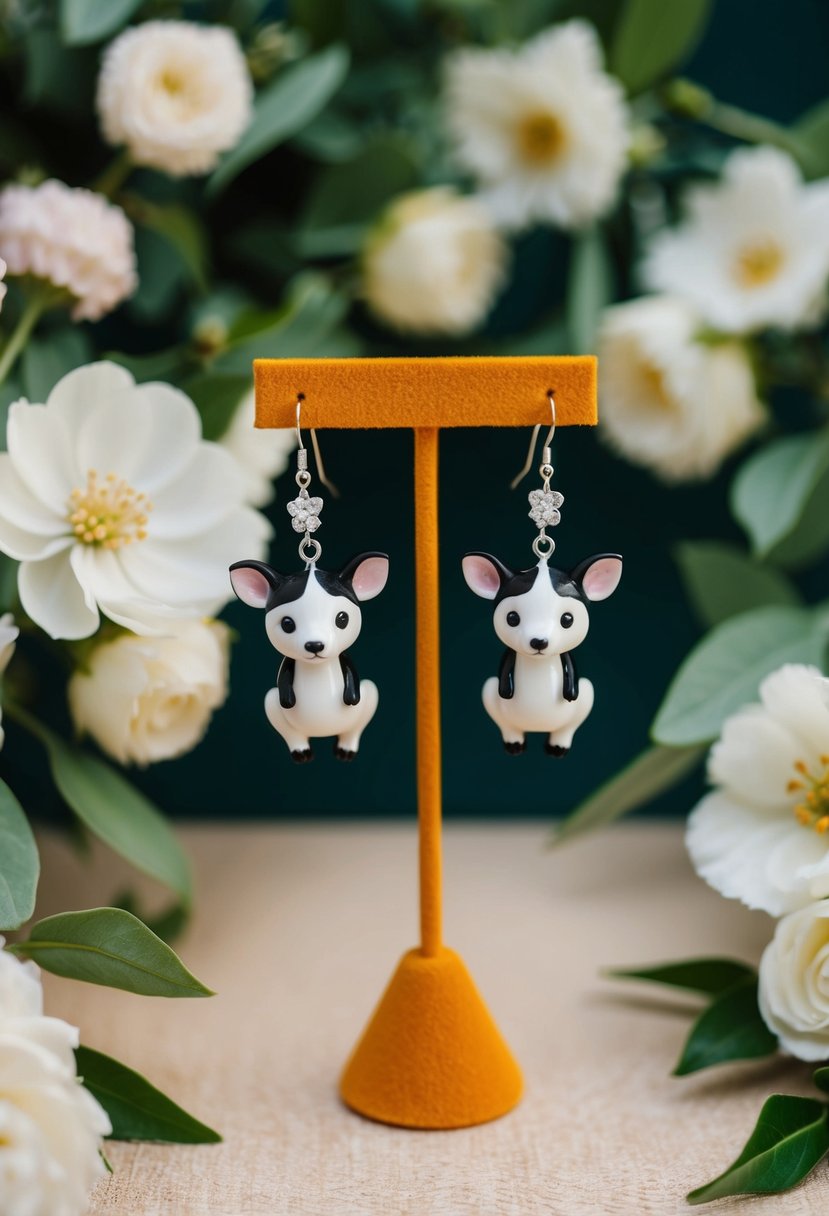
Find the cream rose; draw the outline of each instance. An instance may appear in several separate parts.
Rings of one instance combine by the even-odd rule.
[[[104,1110],[77,1079],[73,1051],[79,1040],[76,1028],[58,1019],[42,1016],[42,991],[38,970],[33,963],[21,963],[3,950],[0,937],[0,1212],[5,1216],[78,1216],[87,1211],[89,1191],[106,1170],[100,1156],[101,1139],[111,1132],[111,1124]]]
[[[145,765],[184,754],[200,741],[207,729],[213,711],[223,703],[228,691],[229,631],[222,622],[205,620],[173,625],[168,636],[149,638],[128,634],[97,646],[91,654],[86,671],[78,671],[69,680],[68,695],[72,716],[78,729],[91,735],[101,748],[120,762]]]
[[[375,315],[398,330],[427,334],[461,334],[470,331],[484,320],[504,279],[508,254],[506,247],[481,204],[444,186],[403,195],[392,203],[368,237],[363,256],[363,294]]]
[[[781,1047],[799,1059],[813,1061],[829,1060],[829,901],[824,900],[807,906],[786,916],[778,922],[773,938],[764,952],[760,967],[759,1007],[767,1026],[779,1038]]]
[[[252,114],[253,86],[244,56],[231,30],[220,26],[211,27],[183,21],[155,20],[128,29],[111,43],[104,56],[98,84],[97,105],[105,138],[114,145],[124,144],[134,163],[155,167],[175,176],[206,173],[214,167],[220,154],[236,145]]]

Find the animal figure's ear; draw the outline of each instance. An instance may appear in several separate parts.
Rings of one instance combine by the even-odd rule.
[[[340,581],[350,586],[358,601],[370,600],[380,594],[386,585],[389,568],[389,558],[385,553],[371,551],[359,554],[348,561],[338,574]]]
[[[584,560],[570,572],[571,578],[589,601],[601,601],[607,599],[616,589],[622,576],[622,557],[615,554],[598,554]]]
[[[277,590],[284,580],[284,576],[264,562],[251,560],[237,562],[230,566],[230,579],[233,590],[239,599],[248,606],[262,610],[266,607],[272,592]]]
[[[515,573],[494,556],[483,552],[470,552],[462,558],[462,568],[465,580],[470,589],[478,596],[491,600],[495,598],[504,583],[512,579]]]

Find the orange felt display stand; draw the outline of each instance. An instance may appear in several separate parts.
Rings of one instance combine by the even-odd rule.
[[[414,428],[415,436],[417,663],[417,756],[421,946],[405,953],[341,1076],[340,1095],[358,1113],[389,1124],[422,1129],[442,1129],[476,1125],[504,1115],[519,1101],[522,1089],[521,1073],[459,956],[442,944],[441,781],[438,561],[438,432],[440,427],[527,426],[550,423],[549,389],[555,392],[557,426],[596,423],[596,360],[591,357],[511,357],[348,359],[257,359],[254,364],[258,427],[294,427],[297,399],[301,394],[303,428]]]

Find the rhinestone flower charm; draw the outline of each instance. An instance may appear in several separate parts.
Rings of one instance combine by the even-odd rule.
[[[539,529],[549,526],[557,525],[561,518],[559,510],[564,500],[563,495],[556,491],[536,489],[529,493],[528,498],[530,505],[529,516]]]
[[[292,518],[292,527],[298,533],[312,533],[320,527],[321,521],[319,516],[323,506],[323,498],[316,496],[310,497],[303,489],[298,497],[287,504],[287,509]]]

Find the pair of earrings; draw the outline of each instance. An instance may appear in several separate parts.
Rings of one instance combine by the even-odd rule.
[[[334,755],[345,761],[355,758],[362,733],[378,709],[378,689],[372,681],[360,680],[347,649],[358,637],[362,624],[361,604],[381,593],[388,578],[388,555],[372,551],[358,554],[336,573],[318,568],[322,547],[313,534],[319,529],[323,498],[309,495],[310,475],[300,429],[301,395],[297,401],[297,497],[287,505],[294,530],[303,535],[298,550],[304,570],[287,576],[259,561],[239,561],[229,568],[234,593],[249,606],[264,610],[267,637],[283,657],[275,686],[265,695],[265,714],[298,763],[313,759],[311,738],[335,737]],[[539,533],[531,545],[538,562],[528,569],[514,570],[489,553],[468,552],[461,563],[465,580],[474,593],[494,603],[494,631],[506,647],[497,674],[486,681],[482,691],[484,707],[500,731],[507,753],[518,754],[526,749],[526,733],[544,733],[547,754],[561,757],[570,749],[575,731],[591,712],[595,695],[590,681],[578,678],[571,651],[583,641],[589,626],[588,604],[608,598],[619,584],[623,559],[617,554],[596,554],[567,572],[548,565],[556,544],[546,529],[559,523],[563,496],[552,488],[551,446],[555,430],[555,398],[548,392],[552,416],[539,470],[543,487],[529,492],[530,516]],[[540,426],[535,427],[526,466],[512,484],[517,485],[530,469]],[[326,483],[315,434],[311,432],[321,480]]]

